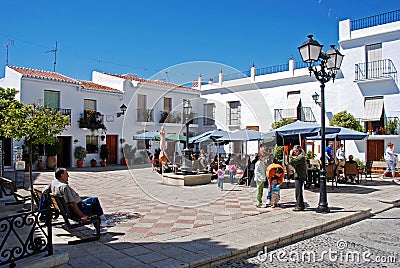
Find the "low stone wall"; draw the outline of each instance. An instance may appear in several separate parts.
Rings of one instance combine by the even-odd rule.
[[[213,174],[206,174],[186,175],[180,175],[173,173],[164,173],[162,177],[163,182],[169,184],[183,186],[206,185],[205,184],[211,183],[211,175]]]

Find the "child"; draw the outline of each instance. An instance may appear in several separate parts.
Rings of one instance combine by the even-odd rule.
[[[234,162],[232,161],[230,162],[232,162],[229,166],[229,172],[230,180],[230,184],[233,184],[233,178],[236,173],[237,168]]]
[[[284,177],[284,173],[283,168],[280,164],[272,163],[274,164],[270,164],[267,169],[267,178],[269,179],[269,183],[267,197],[267,202],[266,207],[270,206],[271,205],[272,193],[272,181],[275,177],[278,180],[277,185],[279,186],[283,183]]]
[[[223,188],[223,185],[225,173],[225,169],[223,164],[221,164],[220,163],[219,168],[216,172],[214,169],[214,172],[217,176],[218,186],[222,192]]]
[[[271,189],[272,187],[271,194],[271,204],[272,208],[279,206],[280,194],[280,188],[278,182],[278,177],[273,177],[271,180]]]

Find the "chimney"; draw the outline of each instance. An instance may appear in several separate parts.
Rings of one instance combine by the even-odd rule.
[[[219,85],[222,87],[224,76],[223,75],[222,68],[219,73]]]
[[[251,72],[250,75],[253,83],[254,82],[255,82],[256,71],[254,63],[253,63],[251,68]]]
[[[294,75],[295,63],[293,56],[292,54],[289,60],[289,73],[290,71],[292,75]]]

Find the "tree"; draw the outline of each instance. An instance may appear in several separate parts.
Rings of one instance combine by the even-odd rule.
[[[20,102],[15,99],[18,90],[13,89],[6,89],[0,88],[0,120],[1,124],[0,131],[0,135],[18,140],[20,140],[25,136],[25,144],[27,144],[29,149],[29,161],[32,165],[33,144],[54,144],[57,140],[56,136],[64,131],[69,124],[69,117],[43,105],[33,103],[28,105]],[[30,178],[31,191],[33,191],[32,169],[30,169],[29,180]],[[33,201],[32,203],[32,210],[33,208]]]
[[[34,103],[27,105],[28,109],[24,115],[26,116],[24,122],[20,127],[29,147],[29,159],[32,164],[32,144],[53,144],[58,141],[56,136],[64,131],[69,124],[69,116],[61,114],[61,112],[55,110],[42,105]],[[32,171],[30,168],[30,176],[31,190],[33,187],[32,175]]]
[[[345,110],[346,111],[342,111],[334,115],[332,121],[330,122],[330,126],[336,126],[345,127],[354,130],[358,131],[363,132],[363,128],[359,122],[360,121],[357,121],[353,115],[349,113]]]
[[[271,127],[272,129],[276,129],[283,126],[293,123],[293,120],[291,119],[286,118],[282,118],[280,121],[272,123]]]
[[[1,121],[0,130],[0,137],[2,142],[4,142],[4,137],[9,138],[13,138],[17,140],[21,140],[23,136],[23,132],[20,126],[24,123],[26,111],[27,111],[28,107],[24,104],[15,99],[15,95],[19,92],[15,89],[5,88],[0,87],[0,123]],[[4,168],[4,163],[1,163],[2,169],[0,173],[3,174]],[[1,156],[1,162],[3,159]],[[1,154],[4,152],[0,152]]]

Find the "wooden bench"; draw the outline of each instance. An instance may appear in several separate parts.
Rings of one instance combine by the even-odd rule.
[[[85,224],[81,220],[76,214],[71,211],[68,205],[65,201],[63,197],[59,197],[52,194],[50,194],[52,201],[52,207],[58,210],[60,215],[61,214],[68,229],[72,229],[86,225],[91,224],[95,227],[96,232],[94,236],[78,240],[70,241],[67,243],[71,245],[87,242],[96,241],[100,240],[100,225],[101,221],[99,216],[94,215],[88,216],[88,220]]]
[[[384,174],[382,173],[386,170],[387,166],[386,162],[380,161],[373,161],[372,164],[371,168],[371,172],[373,173]]]
[[[15,200],[15,202],[6,202],[5,204],[7,205],[24,204],[26,201],[31,200],[32,196],[30,191],[23,189],[17,189],[15,182],[7,178],[1,177],[0,178],[0,185],[1,189],[5,196],[13,196]]]

